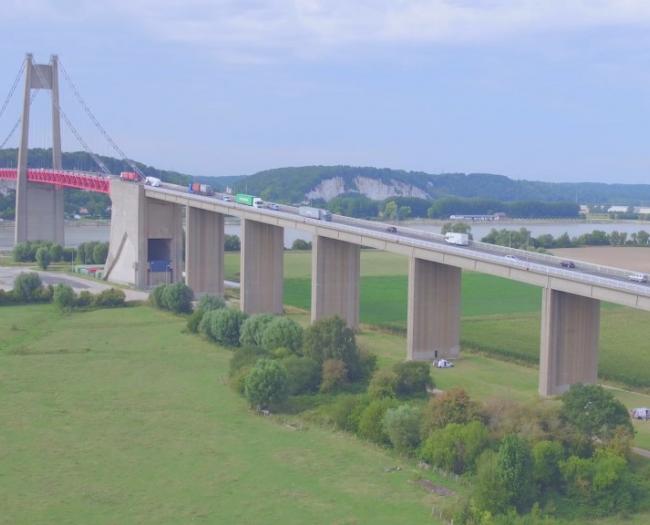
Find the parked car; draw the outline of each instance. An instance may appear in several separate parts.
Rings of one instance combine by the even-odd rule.
[[[389,226],[386,228],[386,232],[391,233],[397,233],[397,228],[394,226]]]
[[[437,368],[449,368],[454,367],[454,365],[451,361],[444,359],[440,359],[436,361],[434,361],[434,366]]]
[[[645,283],[649,280],[646,274],[636,272],[628,275],[628,280],[635,282],[641,283]]]
[[[575,268],[575,263],[572,261],[561,261],[560,265],[564,268],[571,268],[571,269]]]

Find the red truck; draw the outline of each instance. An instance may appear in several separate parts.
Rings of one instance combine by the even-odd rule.
[[[120,173],[120,178],[122,181],[137,182],[135,183],[140,182],[140,177],[137,173],[133,172],[126,172],[126,171]]]

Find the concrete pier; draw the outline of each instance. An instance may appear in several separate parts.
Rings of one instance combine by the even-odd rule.
[[[188,206],[186,210],[185,266],[185,282],[197,295],[206,294],[218,295],[222,296],[224,292],[224,215]]]
[[[407,356],[408,360],[431,361],[436,358],[458,358],[460,347],[460,312],[461,290],[461,268],[411,257],[409,263],[408,302],[407,345]]]
[[[541,336],[539,386],[540,396],[551,396],[561,394],[577,383],[595,383],[597,379],[598,349],[600,318],[600,301],[577,295],[548,288],[543,288],[541,323]]]
[[[359,286],[360,264],[360,245],[316,235],[313,240],[312,253],[311,321],[314,321],[336,315],[342,318],[350,328],[354,329],[358,328],[359,320]]]
[[[281,314],[283,310],[283,266],[284,244],[284,228],[244,218],[241,222],[240,310],[249,314],[264,313]]]

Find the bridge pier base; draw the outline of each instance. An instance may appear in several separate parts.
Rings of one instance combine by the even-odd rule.
[[[185,267],[185,282],[197,295],[208,294],[223,296],[224,290],[224,215],[188,206],[186,210]]]
[[[342,318],[350,328],[357,329],[359,324],[359,286],[360,264],[360,245],[316,235],[313,240],[312,255],[311,322],[336,315]]]
[[[259,222],[248,219],[241,220],[240,306],[241,310],[248,314],[266,313],[279,314],[283,313],[283,275],[284,229],[278,226]]]
[[[409,263],[407,341],[407,356],[408,360],[431,361],[437,358],[458,358],[460,347],[460,334],[461,268],[411,257]]]
[[[64,212],[63,189],[48,185],[28,182],[21,179],[17,186],[16,209],[15,242],[19,243],[29,241],[46,241],[64,245]]]
[[[546,287],[543,291],[541,322],[541,338],[539,384],[539,394],[544,397],[562,394],[574,384],[579,383],[594,384],[597,380],[598,349],[600,318],[600,301],[598,300],[551,289]]]
[[[112,202],[111,227],[109,249],[104,275],[104,279],[141,288],[148,288],[161,284],[182,281],[182,207],[179,205],[146,198],[144,185],[114,180],[111,183],[110,193]]]

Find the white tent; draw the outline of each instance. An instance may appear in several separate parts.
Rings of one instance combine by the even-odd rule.
[[[648,408],[642,407],[644,408],[636,408],[632,409],[632,417],[635,419],[639,419],[646,420],[650,419],[650,409]]]

